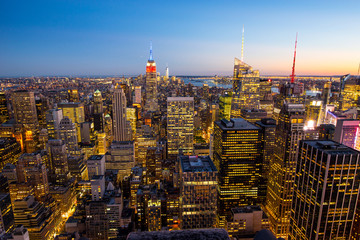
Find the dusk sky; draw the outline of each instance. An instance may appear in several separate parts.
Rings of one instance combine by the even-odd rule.
[[[234,57],[240,57],[242,26],[245,25],[245,40],[244,61],[260,71],[261,75],[269,74],[290,75],[296,34],[298,31],[298,41],[296,75],[328,75],[357,74],[360,61],[360,1],[238,1],[138,1],[112,0],[94,1],[58,0],[34,1],[0,0],[0,76],[89,75],[137,75],[145,72],[145,65],[149,55],[149,41],[153,42],[153,55],[162,76],[168,63],[171,75],[232,75]]]

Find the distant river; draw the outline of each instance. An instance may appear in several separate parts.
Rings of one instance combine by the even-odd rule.
[[[216,87],[214,86],[225,88],[232,88],[232,85],[230,84],[217,84],[211,79],[197,79],[181,78],[184,82],[186,84],[190,83],[195,86],[202,87],[204,83],[205,84],[206,84],[210,87]]]

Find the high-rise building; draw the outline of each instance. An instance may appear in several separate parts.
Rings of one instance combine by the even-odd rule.
[[[265,203],[267,191],[267,185],[269,177],[270,165],[270,163],[274,153],[275,143],[275,136],[276,122],[274,119],[268,118],[266,119],[261,119],[261,121],[256,122],[256,125],[261,128],[262,138],[262,155],[263,159],[262,164],[262,173],[261,173],[263,184],[260,185],[262,188],[259,189],[261,197],[265,198],[261,199],[261,203]]]
[[[146,67],[145,89],[146,95],[146,102],[145,109],[148,110],[152,111],[156,111],[158,107],[157,92],[157,79],[156,64],[153,58],[152,51],[152,46],[150,46],[150,54]]]
[[[78,89],[69,89],[68,92],[68,98],[69,102],[80,102]]]
[[[285,102],[279,115],[278,125],[276,126],[275,135],[275,143],[274,154],[270,161],[270,167],[266,200],[266,211],[270,221],[270,228],[276,237],[281,237],[287,239],[289,233],[290,221],[291,203],[293,194],[293,190],[296,166],[299,145],[299,141],[305,138],[304,128],[305,114],[305,110],[303,104],[293,104]]]
[[[22,152],[21,151],[21,147],[19,143],[17,142],[15,138],[0,138],[0,169],[1,169],[8,163],[14,164],[20,156]]]
[[[349,109],[355,107],[359,106],[360,86],[360,76],[356,76],[348,75],[341,79],[343,85],[343,89],[340,89],[341,93],[340,100],[341,101],[340,105],[340,109],[344,111]]]
[[[35,200],[33,196],[30,195],[25,198],[20,200],[16,200],[14,204],[14,213],[15,225],[22,225],[28,230],[29,234],[31,240],[48,240],[53,239],[53,235],[55,234],[54,215],[50,208],[45,207],[43,204]]]
[[[89,179],[93,179],[91,178],[95,175],[105,175],[105,156],[103,155],[93,155],[88,158],[87,163],[88,175]]]
[[[5,93],[6,92],[0,92],[0,124],[6,122],[8,119],[9,121],[9,115],[7,103],[8,103]]]
[[[359,192],[359,184],[358,177],[360,169],[359,164],[360,156],[360,152],[333,141],[325,140],[327,141],[301,141],[297,163],[291,212],[289,239],[350,239],[350,235],[353,223]]]
[[[92,200],[94,201],[98,201],[103,199],[105,192],[105,176],[103,175],[93,175],[91,179],[91,192]]]
[[[217,211],[217,200],[218,196],[217,187],[217,177],[218,173],[216,168],[209,156],[179,156],[180,172],[180,217],[181,229],[208,228],[216,227]]]
[[[48,147],[49,163],[48,165],[49,175],[51,182],[55,185],[61,185],[65,184],[69,180],[70,176],[67,153],[66,144],[61,141],[63,140],[57,139],[53,139],[48,141]]]
[[[229,93],[225,93],[225,95],[219,97],[219,119],[225,119],[230,120],[231,110],[232,94],[230,91]]]
[[[70,118],[66,117],[65,117],[60,121],[59,128],[59,132],[60,138],[66,145],[68,154],[74,155],[78,155],[80,150],[79,148],[77,134],[76,130],[77,130],[75,125],[71,120]]]
[[[264,198],[260,194],[261,185],[263,182],[261,178],[262,170],[262,151],[261,153],[262,138],[261,129],[241,118],[235,119],[216,121],[214,125],[214,151],[213,156],[214,162],[219,174],[219,205],[220,227],[226,223],[224,221],[226,216],[230,216],[231,212],[231,208],[257,204]]]
[[[233,90],[231,112],[231,118],[237,118],[241,117],[241,109],[259,109],[259,97],[260,76],[258,70],[253,70],[252,67],[243,62],[235,57],[234,64],[234,75]]]
[[[135,165],[135,154],[134,143],[133,141],[129,141],[117,142],[115,140],[109,148],[109,152],[105,155],[105,165],[107,170],[109,169],[118,170],[119,179],[123,180],[124,176],[129,176],[131,172],[131,170]]]
[[[93,112],[94,112],[93,116],[94,124],[94,130],[99,132],[103,132],[104,130],[104,124],[105,124],[104,120],[103,101],[101,93],[98,89],[94,93],[93,98],[94,96],[94,108]]]
[[[135,86],[135,96],[134,103],[137,104],[141,104],[141,86]]]
[[[13,92],[12,97],[12,103],[14,112],[14,116],[17,124],[20,124],[24,126],[27,130],[32,130],[30,131],[37,132],[34,130],[37,130],[39,126],[37,115],[34,93],[35,92],[32,92],[24,90],[21,90]]]
[[[348,119],[342,119],[337,121],[337,124],[335,128],[334,139],[334,141],[338,142],[352,148],[360,149],[360,141],[358,141],[360,124],[360,120]]]
[[[191,155],[193,152],[193,146],[194,112],[194,97],[167,97],[167,133],[168,153],[169,157],[177,157],[181,148],[183,154],[187,155]]]
[[[80,142],[81,142],[81,136],[80,127],[80,123],[85,122],[85,118],[84,105],[83,103],[74,102],[70,102],[68,103],[60,103],[58,104],[58,108],[62,109],[63,115],[63,117],[67,117],[75,124],[77,132],[77,141]]]
[[[10,196],[8,193],[0,193],[0,233],[2,233],[9,232],[14,226],[14,218],[13,213]]]
[[[120,88],[116,88],[115,90],[114,88],[113,101],[113,129],[114,141],[125,141],[129,140],[127,135],[126,124],[126,99],[124,91]]]
[[[49,138],[58,139],[59,137],[59,126],[60,122],[63,118],[63,114],[61,109],[52,109],[48,111],[46,115],[46,123],[48,132],[48,136]]]
[[[321,116],[322,104],[323,104],[322,101],[311,100],[311,101],[306,102],[305,106],[306,112],[306,118],[305,122],[313,124],[314,126],[318,126],[321,122],[320,120]]]
[[[267,113],[265,110],[261,109],[242,109],[241,112],[241,117],[245,119],[245,120],[251,122],[249,123],[253,123],[263,120],[261,119],[266,119],[268,114]]]
[[[155,181],[160,181],[161,177],[162,165],[163,158],[162,149],[158,147],[148,147],[146,155],[146,169],[148,183],[151,184],[155,183]]]

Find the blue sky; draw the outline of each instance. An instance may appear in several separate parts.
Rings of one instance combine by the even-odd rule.
[[[242,25],[245,25],[245,41],[244,60],[263,74],[277,74],[290,75],[295,37],[298,31],[298,44],[296,74],[336,74],[357,73],[360,60],[360,14],[360,1],[216,1],[131,1],[119,0],[85,1],[67,0],[33,1],[0,0],[0,76],[80,75],[134,75],[144,73],[148,56],[149,41],[153,42],[154,58],[160,73],[164,74],[167,63],[172,75],[231,75],[234,57],[240,57]]]

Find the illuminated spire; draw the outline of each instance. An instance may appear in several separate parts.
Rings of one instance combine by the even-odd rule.
[[[152,51],[152,43],[150,40],[150,53],[149,60],[152,61],[153,60]]]
[[[241,61],[244,61],[244,53],[243,55],[244,47],[244,26],[243,24],[242,35],[242,41],[241,56]]]
[[[291,77],[291,83],[294,83],[295,77],[295,67],[296,53],[297,41],[298,33],[296,33],[296,39],[295,44],[294,57],[293,62],[292,73],[290,77]]]

